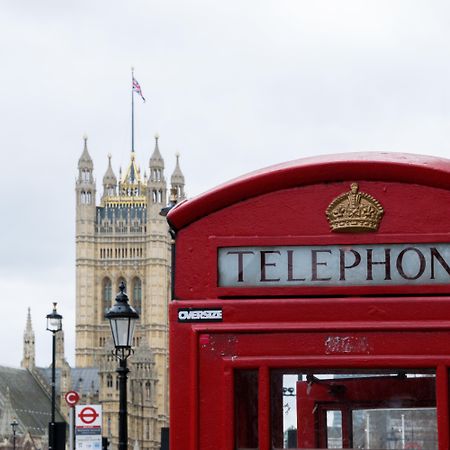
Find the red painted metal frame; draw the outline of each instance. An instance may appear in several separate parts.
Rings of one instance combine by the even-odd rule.
[[[270,450],[270,371],[279,368],[433,368],[436,372],[436,391],[439,450],[449,449],[448,370],[450,362],[450,297],[450,288],[445,285],[431,286],[311,288],[222,288],[217,286],[217,249],[222,246],[307,245],[450,242],[450,161],[415,155],[372,153],[313,158],[284,164],[245,176],[177,206],[169,213],[168,220],[177,232],[176,247],[175,299],[170,304],[171,424],[171,450],[234,450],[234,370],[255,369],[259,371],[259,434],[260,450]],[[334,197],[347,191],[352,180],[359,182],[361,191],[370,193],[382,203],[386,213],[377,233],[337,234],[331,233],[323,212]],[[224,322],[194,324],[177,322],[177,310],[182,307],[222,307]],[[364,337],[369,344],[366,353],[330,354],[324,345],[326,336],[345,336]]]
[[[170,212],[168,219],[174,229],[179,230],[208,215],[242,201],[276,191],[302,186],[331,183],[346,180],[358,180],[391,182],[423,185],[448,190],[450,189],[450,160],[434,157],[413,154],[378,152],[368,153],[347,153],[300,159],[273,166],[253,172],[221,185],[199,196],[179,204]]]
[[[173,395],[181,395],[172,391],[172,402],[184,406],[181,410],[172,409],[172,420],[179,419],[180,423],[174,425],[178,433],[174,433],[172,444],[174,449],[233,449],[234,426],[233,421],[233,370],[256,369],[260,370],[259,434],[260,450],[270,450],[270,404],[268,388],[270,369],[298,369],[364,369],[391,368],[404,369],[437,368],[437,385],[436,390],[438,413],[438,424],[440,448],[448,448],[448,383],[447,368],[450,358],[450,323],[436,323],[442,309],[437,307],[434,320],[420,321],[420,328],[414,322],[399,329],[397,321],[374,330],[367,324],[356,328],[350,321],[345,324],[328,320],[326,324],[318,324],[314,327],[305,327],[301,324],[293,324],[289,327],[267,323],[251,329],[241,326],[214,324],[206,325],[188,325],[184,330],[194,337],[187,348],[183,343],[187,342],[179,335],[172,343],[172,362],[179,359],[179,353],[197,355],[192,365],[199,368],[190,377],[182,367],[176,367],[176,375],[183,381],[177,383],[186,398],[173,399]],[[323,347],[324,338],[331,336],[364,336],[374,340],[374,345],[369,352],[361,354],[325,354]],[[187,307],[193,304],[184,302],[171,308],[172,319],[176,314],[178,306]],[[246,303],[241,306],[249,312],[255,308]],[[229,337],[233,337],[233,345],[229,346]],[[225,315],[231,308],[227,306],[224,310]],[[187,410],[191,416],[186,422]],[[371,302],[378,299],[363,299]]]

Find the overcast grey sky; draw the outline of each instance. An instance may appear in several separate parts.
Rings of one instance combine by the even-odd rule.
[[[84,132],[89,136],[89,149],[99,184],[106,169],[107,154],[111,152],[114,170],[127,165],[130,149],[130,68],[132,64],[147,101],[144,105],[136,98],[136,149],[142,169],[146,168],[158,132],[168,178],[174,168],[175,154],[179,150],[189,196],[196,195],[224,181],[257,168],[305,156],[339,152],[380,150],[450,156],[450,4],[444,1],[348,0],[228,0],[224,2],[201,0],[99,0],[58,1],[4,0],[0,8],[0,138],[2,207],[0,277],[5,318],[0,329],[0,365],[20,366],[27,307],[31,307],[37,345],[37,364],[46,365],[50,363],[51,337],[45,330],[45,317],[56,299],[64,319],[68,360],[73,364],[75,285],[74,219],[75,213],[74,180]]]

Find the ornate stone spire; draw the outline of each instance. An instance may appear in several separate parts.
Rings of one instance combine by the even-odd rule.
[[[160,152],[158,143],[159,139],[159,135],[155,134],[155,148],[150,159],[150,173],[147,184],[148,188],[148,203],[150,207],[150,212],[149,217],[155,217],[159,218],[158,214],[161,209],[166,203],[166,183],[164,175],[164,161]]]
[[[93,162],[89,154],[87,146],[87,136],[83,136],[84,142],[84,148],[78,162],[78,177],[76,182],[77,200],[77,207],[87,205],[95,210],[95,182],[93,174]]]
[[[164,169],[164,161],[162,157],[160,152],[158,143],[159,139],[159,135],[157,133],[155,136],[155,147],[150,159],[149,164],[150,169],[160,169]],[[151,171],[152,174],[152,170]]]
[[[171,184],[172,192],[176,192],[177,198],[177,202],[185,198],[184,188],[185,182],[184,176],[181,170],[179,162],[180,154],[176,152],[176,165],[171,177]]]
[[[111,154],[108,154],[108,167],[103,178],[103,186],[104,190],[103,193],[103,197],[108,196],[112,196],[116,195],[117,181],[117,179],[112,168],[111,161]]]
[[[121,179],[122,184],[123,183],[130,184],[135,184],[139,182],[141,182],[140,169],[136,161],[136,153],[132,151],[131,156],[130,163],[124,175]]]
[[[141,172],[136,160],[136,153],[131,151],[131,160],[125,172],[120,171],[119,190],[119,195],[123,201],[137,205],[144,204],[147,190],[147,187],[141,176]],[[129,199],[125,199],[126,196]]]
[[[27,320],[23,338],[23,358],[21,362],[21,367],[31,370],[35,367],[35,335],[32,327],[31,316],[30,308],[28,308]]]
[[[84,146],[83,151],[79,159],[78,164],[78,168],[81,169],[86,169],[93,170],[93,162],[91,157],[88,151],[87,142],[88,138],[86,134],[83,137],[84,142]]]

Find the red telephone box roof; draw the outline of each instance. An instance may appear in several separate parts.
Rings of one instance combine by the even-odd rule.
[[[354,177],[354,173],[359,173],[361,178],[373,181],[392,181],[419,184],[446,189],[450,189],[450,160],[423,155],[381,152],[371,152],[369,153],[347,153],[299,159],[258,170],[232,180],[189,200],[182,202],[172,209],[168,215],[168,221],[174,229],[178,230],[207,215],[243,200],[273,191],[312,184],[339,181]]]

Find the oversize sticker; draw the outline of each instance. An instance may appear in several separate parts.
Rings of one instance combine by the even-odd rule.
[[[198,308],[179,308],[178,311],[178,322],[220,322],[223,320],[222,315],[222,308],[210,308],[206,309]]]

